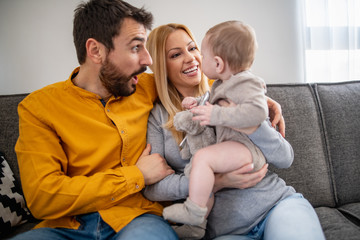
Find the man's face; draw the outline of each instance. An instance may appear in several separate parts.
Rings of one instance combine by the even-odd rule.
[[[109,52],[100,70],[99,77],[108,92],[115,96],[128,96],[135,92],[137,83],[138,81],[136,76],[146,70],[146,67],[152,64],[152,60],[148,52],[145,47],[146,41],[147,39],[146,30],[143,25],[130,18],[125,18],[119,35],[113,39],[114,43],[114,49]]]

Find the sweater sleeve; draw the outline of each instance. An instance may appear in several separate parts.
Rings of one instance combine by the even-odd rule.
[[[92,175],[72,176],[67,176],[68,159],[61,144],[61,140],[54,129],[37,116],[41,115],[31,109],[23,102],[18,106],[19,116],[19,138],[16,145],[16,150],[21,176],[22,184],[27,203],[32,213],[36,218],[43,219],[52,219],[64,216],[70,216],[92,212],[111,207],[117,204],[125,198],[128,198],[135,193],[139,193],[144,186],[144,182],[142,174],[136,166],[119,167],[100,171]]]
[[[210,125],[228,127],[238,129],[256,126],[260,125],[265,120],[268,115],[268,108],[263,88],[259,81],[250,78],[240,81],[232,80],[231,84],[227,82],[222,84],[227,87],[218,87],[219,84],[213,86],[212,92],[215,96],[213,97],[212,102],[219,100],[221,96],[226,96],[226,98],[234,102],[237,105],[233,107],[223,107],[215,104],[211,114]]]
[[[145,197],[152,201],[172,201],[186,198],[188,194],[188,178],[182,173],[183,169],[177,168],[166,159],[166,155],[165,151],[169,151],[173,153],[170,155],[177,155],[178,149],[174,149],[170,145],[169,141],[171,140],[166,135],[164,130],[162,126],[167,120],[167,114],[164,108],[157,104],[154,108],[150,114],[148,122],[147,138],[147,142],[151,145],[151,153],[158,153],[162,156],[167,160],[169,165],[174,169],[176,173],[168,176],[160,181],[152,185],[146,186],[143,192]],[[182,159],[179,160],[183,161]]]
[[[293,149],[289,142],[281,136],[281,134],[274,129],[271,125],[269,119],[266,119],[253,134],[249,135],[249,137],[261,150],[267,160],[267,162],[272,164],[278,168],[286,168],[290,167],[293,161],[294,157]]]

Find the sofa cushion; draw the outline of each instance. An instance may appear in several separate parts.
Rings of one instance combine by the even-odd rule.
[[[272,98],[281,104],[284,118],[286,123],[286,138],[292,146],[294,151],[294,161],[292,165],[289,169],[275,169],[270,166],[270,169],[275,172],[286,181],[287,184],[293,186],[297,191],[301,193],[311,202],[313,206],[327,206],[331,207],[335,206],[331,181],[325,146],[323,129],[320,120],[317,103],[314,97],[314,93],[310,85],[304,84],[299,84],[279,85],[273,84],[268,86],[268,96]]]
[[[18,125],[19,123],[17,109],[18,104],[28,95],[26,94],[17,94],[15,95],[1,95],[0,98],[0,150],[4,153],[11,168],[15,176],[15,178],[20,184],[20,179],[19,172],[16,155],[14,148],[16,142],[19,135]]]
[[[38,220],[33,220],[23,224],[22,224],[10,230],[12,231],[2,236],[4,240],[7,239],[11,239],[17,235],[22,233],[33,229],[36,225],[40,223],[40,221]]]
[[[360,204],[358,201],[357,203],[353,203],[344,205],[338,208],[338,210],[357,225],[360,226]]]
[[[316,84],[314,87],[319,100],[321,115],[323,119],[324,125],[327,148],[331,166],[331,172],[335,188],[335,192],[337,200],[339,206],[350,203],[360,202],[360,127],[360,81],[347,82],[332,84]]]
[[[4,154],[0,152],[0,233],[2,234],[6,233],[10,231],[12,227],[22,224],[29,220],[31,217],[30,213],[26,207],[25,202],[23,196],[19,192],[19,188],[15,178],[14,179],[13,173],[5,158]]]
[[[320,221],[327,240],[337,240],[341,239],[352,240],[359,240],[360,232],[360,227],[356,225],[339,212],[337,209],[333,208],[324,207],[320,207],[315,209]]]

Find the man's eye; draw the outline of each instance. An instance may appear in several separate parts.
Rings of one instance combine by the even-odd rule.
[[[140,47],[139,45],[135,46],[131,49],[134,51],[139,51]]]

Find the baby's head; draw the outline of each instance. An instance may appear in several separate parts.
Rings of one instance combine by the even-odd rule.
[[[203,71],[211,78],[207,72],[212,70],[209,68],[215,68],[217,63],[213,61],[212,64],[208,61],[217,56],[227,63],[232,73],[236,73],[247,70],[250,68],[254,60],[257,47],[257,44],[255,32],[252,27],[239,21],[227,21],[214,26],[207,31],[202,43],[203,67]]]

